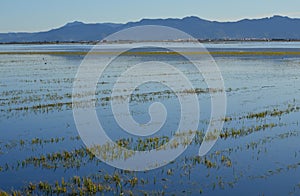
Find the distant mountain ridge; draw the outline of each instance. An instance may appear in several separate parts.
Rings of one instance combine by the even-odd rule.
[[[143,19],[137,22],[129,22],[125,24],[105,23],[86,24],[78,21],[68,23],[62,27],[43,32],[25,33],[0,33],[0,43],[21,42],[69,42],[92,41],[100,40],[113,33],[126,28],[143,25],[161,25],[176,28],[189,34],[198,39],[280,39],[295,39],[300,40],[300,19],[274,15],[276,16],[257,19],[245,19],[234,22],[221,22],[205,20],[194,16],[187,17],[180,19],[173,18],[163,19]]]

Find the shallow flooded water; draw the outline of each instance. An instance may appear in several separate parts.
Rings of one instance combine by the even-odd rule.
[[[172,55],[162,52],[148,54],[126,54],[119,57],[98,81],[95,98],[96,111],[99,120],[111,138],[124,148],[146,151],[158,148],[175,137],[183,143],[173,144],[173,148],[182,145],[187,147],[186,151],[169,164],[159,168],[143,172],[135,172],[116,169],[97,159],[91,149],[87,149],[80,137],[73,118],[72,103],[72,94],[74,78],[85,55],[93,46],[87,45],[0,45],[0,54],[0,190],[10,193],[55,194],[105,193],[116,194],[161,194],[192,195],[196,194],[211,195],[238,195],[242,194],[253,195],[300,195],[300,150],[299,146],[300,136],[299,122],[300,114],[300,46],[299,42],[245,43],[230,43],[205,44],[220,69],[224,82],[227,99],[227,108],[224,126],[214,147],[203,157],[198,157],[198,152],[209,123],[211,112],[211,98],[221,89],[209,89],[203,78],[197,74],[188,60],[179,55]],[[138,137],[124,132],[115,120],[111,106],[111,90],[118,78],[130,65],[153,60],[167,63],[176,67],[184,73],[194,86],[196,90],[187,89],[183,92],[172,92],[170,88],[155,82],[141,85],[133,93],[130,100],[130,112],[134,120],[140,123],[146,123],[150,120],[148,109],[152,102],[162,102],[168,113],[166,122],[156,134],[144,137]],[[180,117],[180,105],[177,93],[187,94],[196,92],[200,106],[199,128],[190,132],[195,135],[190,145],[181,139],[183,136],[175,133]],[[168,47],[179,48],[184,51],[194,48],[194,43],[164,43]],[[113,51],[127,46],[123,44],[105,44],[99,47],[99,51],[108,49]]]

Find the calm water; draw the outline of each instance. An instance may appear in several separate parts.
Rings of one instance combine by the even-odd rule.
[[[227,97],[227,117],[222,132],[223,136],[205,157],[196,157],[201,141],[201,137],[207,128],[211,112],[210,93],[206,90],[207,86],[187,60],[179,56],[161,54],[155,55],[124,55],[112,63],[112,68],[106,71],[106,77],[100,78],[96,93],[96,106],[98,117],[110,136],[114,139],[130,138],[132,148],[138,144],[138,138],[123,132],[113,117],[110,104],[110,91],[117,79],[130,65],[152,60],[157,60],[171,64],[181,70],[200,91],[198,95],[201,110],[199,130],[200,136],[194,140],[184,153],[173,162],[161,168],[145,172],[124,172],[110,166],[87,154],[74,153],[74,149],[85,149],[85,145],[78,136],[72,113],[72,88],[75,75],[85,55],[75,54],[50,54],[45,53],[19,54],[0,54],[0,184],[0,190],[8,191],[15,190],[25,190],[30,183],[37,184],[41,181],[50,183],[54,188],[56,180],[60,183],[62,178],[71,185],[73,176],[89,177],[96,183],[111,186],[107,193],[116,194],[124,191],[127,195],[131,191],[136,194],[146,193],[188,194],[221,195],[225,194],[236,195],[244,194],[251,195],[300,195],[300,150],[299,146],[300,136],[299,122],[300,114],[300,55],[237,55],[219,54],[214,56],[224,80]],[[180,118],[180,105],[175,93],[170,92],[169,88],[157,83],[148,83],[140,86],[130,104],[130,111],[134,119],[141,124],[149,121],[148,108],[151,103],[158,101],[164,104],[168,112],[167,120],[162,129],[156,136],[171,138]],[[209,51],[293,51],[300,52],[300,42],[244,43],[233,43],[205,44]],[[0,45],[0,52],[30,52],[74,51],[85,52],[91,49],[92,45]],[[193,43],[165,43],[167,47],[179,48],[183,50],[195,47]],[[121,182],[116,186],[113,180],[105,180],[105,175],[112,176],[116,174],[121,177]],[[53,159],[53,153],[69,152],[72,157]],[[100,48],[113,50],[127,46],[108,44]],[[133,187],[128,181],[136,176],[138,181]]]

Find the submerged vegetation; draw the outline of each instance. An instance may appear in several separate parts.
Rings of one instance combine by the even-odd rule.
[[[190,178],[192,171],[199,167],[206,168],[207,172],[206,178],[210,178],[210,170],[223,170],[226,168],[232,168],[237,166],[237,162],[232,160],[232,155],[237,153],[251,150],[256,153],[257,158],[267,153],[266,145],[272,142],[288,138],[300,136],[300,131],[296,130],[270,136],[238,146],[221,150],[217,150],[204,157],[194,156],[186,156],[177,160],[166,169],[161,169],[161,178],[159,181],[158,176],[153,176],[153,179],[146,179],[139,177],[139,172],[132,172],[120,170],[116,170],[113,175],[104,171],[100,171],[90,176],[74,176],[67,180],[63,177],[60,181],[50,182],[44,181],[30,182],[20,190],[14,190],[7,192],[2,191],[1,195],[46,194],[64,194],[79,195],[103,193],[124,194],[129,195],[133,194],[152,193],[148,191],[143,191],[143,186],[151,183],[156,184],[160,181],[163,185],[161,190],[156,191],[155,194],[166,193],[164,186],[168,186],[170,180],[168,176],[180,175],[183,178]],[[62,169],[64,170],[75,169],[79,171],[81,167],[87,167],[87,165],[94,164],[98,167],[102,162],[95,157],[95,149],[90,149],[82,147],[82,148],[69,151],[65,150],[64,151],[42,154],[38,156],[30,156],[13,164],[7,163],[1,166],[0,172],[20,171],[32,166],[36,168],[40,168],[54,171]],[[256,132],[265,131],[270,131],[274,128],[288,125],[284,123],[264,123],[264,119],[268,117],[274,118],[291,113],[298,113],[299,109],[296,105],[290,104],[287,109],[280,110],[278,109],[269,110],[262,112],[248,114],[242,117],[232,117],[224,123],[229,123],[233,121],[261,118],[263,120],[261,124],[249,127],[235,128],[225,128],[219,135],[221,139],[235,138],[240,138]],[[143,139],[125,138],[116,140],[116,146],[104,146],[105,154],[113,149],[116,153],[110,158],[123,160],[119,157],[117,152],[121,147],[131,149],[145,151],[153,149],[158,149],[165,144],[170,141],[170,137],[165,136],[159,137],[150,137]],[[3,143],[0,146],[6,152],[19,147],[41,146],[52,144],[57,144],[69,141],[76,141],[81,140],[79,136],[72,136],[68,138],[62,137],[46,139],[36,138]],[[243,175],[237,174],[232,181],[227,181],[221,176],[217,176],[217,181],[203,186],[199,192],[204,193],[209,187],[214,189],[218,186],[221,189],[233,187]],[[287,172],[291,169],[297,169],[300,165],[297,161],[296,163],[267,171],[259,176],[251,176],[251,178],[268,178],[274,175],[278,175],[283,172]],[[205,130],[201,131],[191,131],[187,134],[195,134],[191,146],[198,146],[203,142]],[[180,139],[186,136],[183,134],[173,133],[173,137],[178,138],[178,145],[185,145],[184,140]],[[102,149],[103,147],[97,146],[96,149]],[[260,117],[260,114],[264,114],[264,117]],[[175,149],[177,146],[172,145]],[[295,156],[299,155],[296,152]]]
[[[217,137],[228,140],[234,140],[245,137],[252,134],[262,132],[273,132],[277,134],[270,136],[266,136],[261,139],[233,147],[215,151],[203,157],[195,156],[186,156],[175,161],[166,168],[161,169],[160,179],[155,175],[150,175],[145,179],[137,172],[132,172],[120,170],[115,170],[113,174],[103,171],[93,171],[91,176],[74,176],[67,180],[64,178],[58,181],[45,181],[29,182],[20,189],[6,192],[2,190],[1,195],[45,194],[62,194],[79,195],[105,193],[110,193],[123,195],[144,194],[164,194],[174,177],[180,175],[179,179],[189,179],[193,176],[192,172],[198,168],[202,168],[201,170],[207,172],[205,178],[210,178],[211,175],[217,171],[238,167],[238,163],[234,159],[232,155],[246,151],[251,151],[256,154],[251,159],[259,159],[269,151],[265,146],[272,142],[300,136],[299,130],[290,131],[283,133],[278,133],[274,129],[287,127],[294,124],[298,124],[298,122],[281,122],[273,119],[280,119],[287,115],[298,114],[300,109],[295,99],[284,107],[280,107],[254,113],[248,113],[238,116],[228,116],[224,119],[225,127],[220,133],[216,131],[220,135],[212,134],[204,138],[205,130],[190,131],[186,134],[195,135],[190,146],[198,147],[204,140],[213,140]],[[37,155],[28,156],[13,163],[2,163],[0,166],[0,174],[8,172],[24,170],[33,167],[38,169],[47,170],[55,172],[60,170],[67,171],[79,171],[83,168],[94,165],[95,169],[103,164],[96,156],[102,157],[102,159],[119,160],[126,159],[133,154],[124,154],[122,148],[140,151],[147,151],[155,149],[160,150],[169,150],[163,147],[166,143],[170,142],[171,138],[175,139],[169,148],[176,148],[180,145],[187,146],[190,144],[184,139],[187,136],[181,133],[172,132],[172,136],[158,136],[142,138],[122,138],[115,141],[115,145],[94,146],[93,148],[89,148],[83,147],[71,150],[65,150],[49,153],[40,153]],[[45,145],[52,145],[80,141],[80,136],[41,138],[23,139],[5,142],[0,142],[0,152],[4,155],[16,149],[23,150],[30,149],[34,152],[39,152],[38,148],[44,148]],[[221,176],[216,176],[216,181],[206,184],[202,184],[199,193],[204,193],[210,189],[216,189],[217,187],[222,190],[226,188],[233,188],[243,175],[241,170],[241,173],[234,172],[233,179],[229,180]],[[266,172],[256,176],[248,176],[253,179],[262,178],[269,178],[274,175],[279,175],[283,172],[287,172],[291,169],[298,169],[299,163],[295,162]],[[158,182],[161,189],[155,191],[151,190],[143,190],[144,185],[157,186]],[[248,124],[238,127],[229,125],[241,122],[252,121],[256,122],[252,125]],[[298,156],[300,152],[295,152],[295,156]],[[185,193],[189,193],[187,189]]]
[[[299,140],[300,134],[299,123],[300,103],[298,97],[299,72],[297,71],[300,65],[299,52],[279,51],[233,51],[214,52],[213,55],[222,57],[216,59],[222,66],[229,103],[229,111],[224,120],[223,130],[217,130],[204,137],[210,120],[201,118],[198,130],[190,130],[186,133],[177,133],[172,123],[164,131],[145,137],[136,137],[128,134],[113,138],[114,144],[95,145],[89,148],[85,146],[76,130],[72,117],[72,87],[79,62],[83,57],[83,52],[51,52],[53,51],[25,53],[0,53],[4,58],[0,60],[1,73],[0,86],[0,124],[2,137],[0,141],[0,195],[100,195],[104,194],[119,195],[173,195],[218,194],[231,195],[232,191],[250,187],[257,183],[267,186],[282,177],[291,175],[289,187],[284,182],[280,182],[285,191],[292,195],[300,195],[299,178]],[[166,151],[187,146],[187,151],[167,165],[151,171],[135,172],[112,168],[100,160],[121,161],[132,156],[135,151]],[[177,98],[177,94],[185,95],[196,94],[201,101],[223,91],[218,88],[210,88],[201,84],[195,88],[173,93],[170,89],[152,87],[148,89],[136,88],[129,100],[133,106],[165,101],[167,106],[173,104]],[[108,77],[98,81],[98,85],[95,94],[95,106],[101,115],[111,115],[105,112],[109,109],[112,100],[122,100],[122,96],[111,97],[111,83],[119,75],[113,70]],[[206,156],[198,156],[199,146],[205,141],[215,140],[220,139]],[[259,188],[257,194],[275,194],[279,190],[273,187],[263,192]],[[156,53],[148,53],[166,59],[172,63],[174,55],[168,55]],[[264,69],[246,67],[252,65],[254,60],[258,64],[268,62]],[[198,78],[193,76],[194,72],[188,69],[183,71],[197,84]],[[146,54],[139,55],[127,53],[139,62],[139,58],[148,58]],[[200,106],[204,109],[204,116],[210,112],[206,103]],[[136,114],[133,118],[148,114],[146,110]],[[274,75],[268,75],[271,70],[270,65],[275,64]],[[184,61],[175,61],[184,68],[188,63]],[[112,132],[119,131],[119,127],[108,128]],[[73,98],[80,99],[82,95],[73,94]],[[104,116],[109,125],[114,121]],[[90,96],[95,93],[87,91],[84,96]],[[268,78],[262,82],[256,79],[260,77]],[[193,135],[191,144],[186,138]],[[284,80],[280,74],[288,76]],[[171,115],[178,111],[170,110]],[[125,153],[124,149],[133,150]],[[260,59],[263,55],[269,57]],[[228,57],[234,60],[227,61]],[[123,65],[115,68],[121,69]],[[280,98],[275,96],[283,94]],[[16,70],[10,68],[15,66]]]

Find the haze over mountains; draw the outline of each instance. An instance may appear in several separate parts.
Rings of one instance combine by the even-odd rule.
[[[143,19],[137,22],[129,22],[125,24],[104,23],[88,24],[76,21],[65,25],[59,28],[43,32],[27,33],[0,33],[0,42],[4,43],[15,42],[65,42],[94,41],[101,40],[107,36],[122,29],[142,25],[161,25],[179,29],[189,34],[198,39],[300,39],[300,19],[296,19],[280,16],[276,16],[258,19],[246,19],[235,22],[221,22],[204,20],[197,17],[192,16],[190,17],[186,17],[182,19]]]

